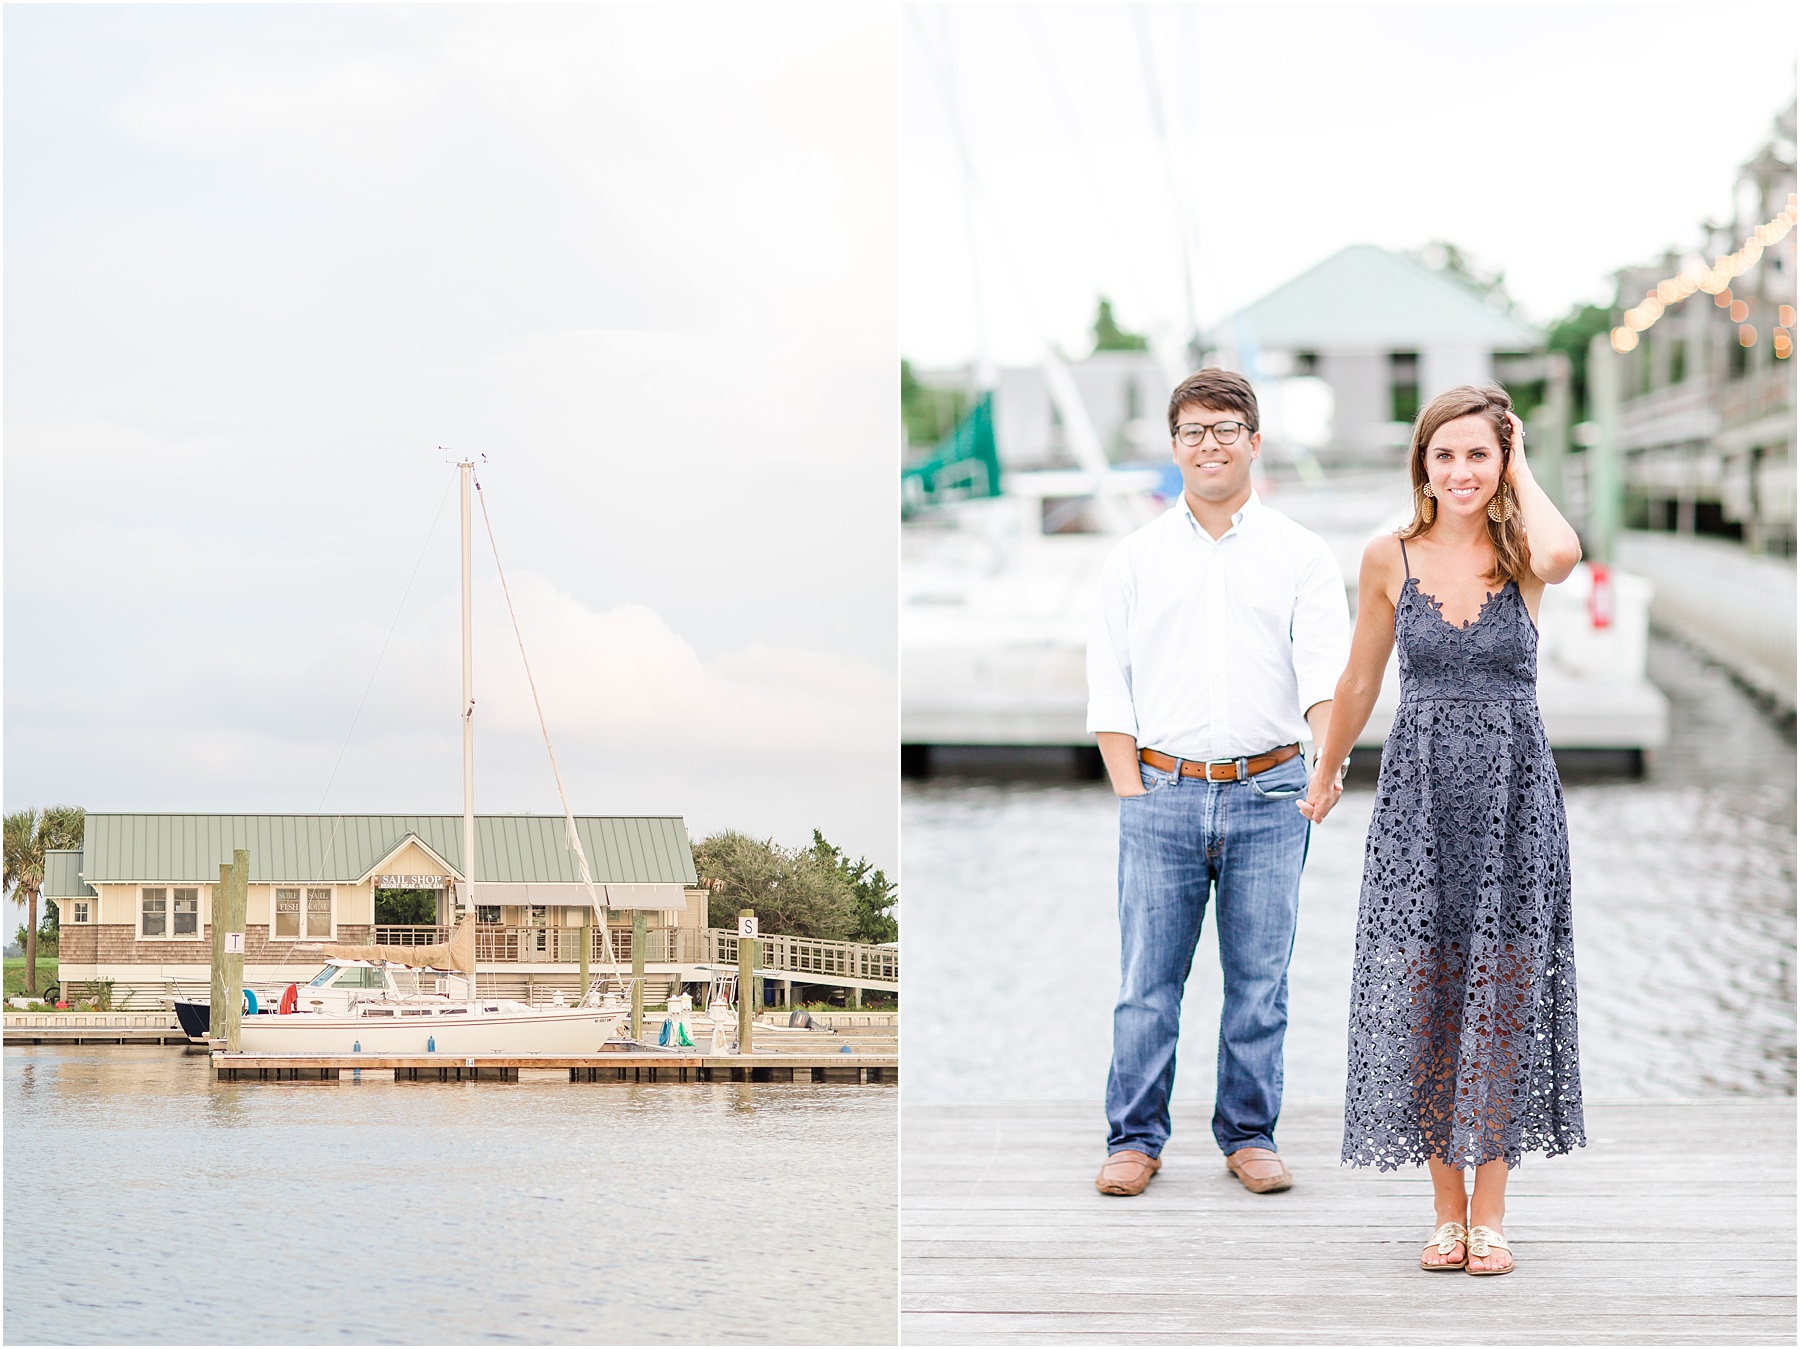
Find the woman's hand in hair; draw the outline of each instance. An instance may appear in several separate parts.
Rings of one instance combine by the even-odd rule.
[[[1515,413],[1508,411],[1506,415],[1511,426],[1511,446],[1505,476],[1506,482],[1517,491],[1521,489],[1524,481],[1532,476],[1525,457],[1525,428],[1523,422]]]
[[[1567,578],[1582,557],[1578,536],[1534,477],[1524,456],[1524,426],[1517,416],[1508,412],[1514,438],[1505,477],[1517,501],[1519,531],[1529,540],[1529,564],[1532,574],[1545,584],[1558,584]],[[1527,595],[1535,620],[1536,598]]]

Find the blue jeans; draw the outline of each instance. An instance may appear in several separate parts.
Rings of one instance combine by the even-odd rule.
[[[1110,1153],[1130,1148],[1157,1157],[1170,1134],[1169,1101],[1174,1078],[1180,1007],[1208,900],[1216,895],[1219,950],[1224,977],[1213,1132],[1226,1155],[1246,1146],[1273,1148],[1283,1080],[1283,1043],[1287,1020],[1287,973],[1296,929],[1299,883],[1311,826],[1296,806],[1308,784],[1302,755],[1242,782],[1176,776],[1139,764],[1147,794],[1120,800],[1119,897],[1122,983],[1114,1014],[1113,1053],[1106,1098]]]

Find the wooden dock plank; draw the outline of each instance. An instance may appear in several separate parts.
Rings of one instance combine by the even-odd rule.
[[[1104,1153],[1104,1120],[1097,1104],[911,1105],[903,1107],[902,1336],[905,1344],[1420,1343],[1794,1343],[1795,1331],[1795,1101],[1784,1099],[1589,1104],[1589,1146],[1561,1159],[1528,1158],[1512,1177],[1507,1227],[1520,1267],[1511,1277],[1481,1280],[1417,1270],[1417,1253],[1430,1229],[1430,1185],[1422,1170],[1379,1173],[1338,1164],[1341,1117],[1335,1104],[1289,1104],[1278,1137],[1297,1184],[1284,1194],[1251,1196],[1222,1167],[1203,1108],[1180,1108],[1164,1167],[1143,1196],[1125,1199],[1097,1195],[1091,1181]]]

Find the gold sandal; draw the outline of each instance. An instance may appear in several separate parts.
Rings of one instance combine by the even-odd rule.
[[[1472,1275],[1501,1275],[1510,1273],[1515,1267],[1511,1257],[1511,1249],[1503,1234],[1483,1225],[1475,1225],[1469,1229],[1469,1241],[1465,1263],[1469,1257],[1478,1258],[1485,1257],[1495,1250],[1507,1251],[1509,1258],[1508,1264],[1502,1268],[1478,1269],[1469,1266],[1466,1272]]]
[[[1469,1232],[1461,1223],[1450,1221],[1439,1226],[1425,1249],[1429,1251],[1434,1244],[1439,1253],[1448,1257],[1459,1243],[1464,1249],[1462,1261],[1433,1263],[1421,1258],[1421,1268],[1429,1272],[1465,1270],[1469,1249],[1468,1243]]]

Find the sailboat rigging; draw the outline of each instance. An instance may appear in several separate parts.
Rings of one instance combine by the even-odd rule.
[[[429,949],[323,944],[323,953],[336,963],[357,962],[379,972],[380,987],[351,1000],[341,1012],[300,1012],[245,1018],[240,1035],[246,1052],[314,1052],[573,1053],[594,1052],[615,1035],[628,1015],[629,985],[621,978],[601,890],[595,883],[554,752],[484,500],[482,514],[564,814],[565,836],[602,936],[606,973],[597,976],[574,1006],[535,1007],[523,1002],[479,996],[475,933],[479,887],[474,801],[474,727],[472,561],[472,500],[480,491],[473,459],[458,461],[460,481],[463,805],[461,874],[456,887],[449,941]],[[435,977],[439,971],[461,977],[445,979],[447,993],[427,992],[420,976]]]

